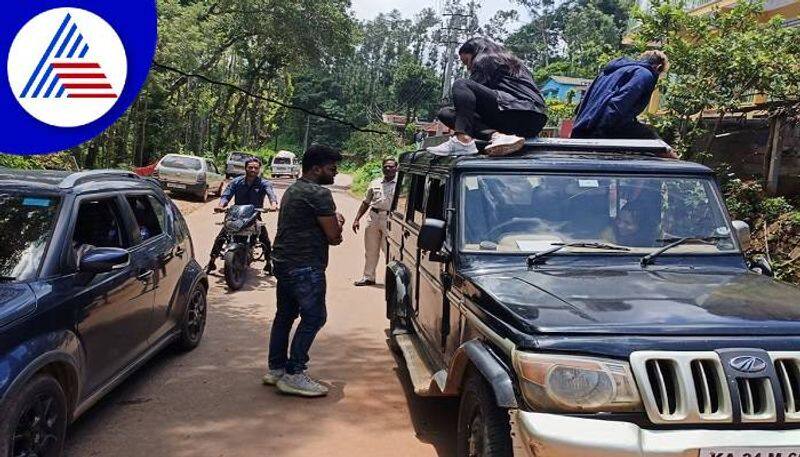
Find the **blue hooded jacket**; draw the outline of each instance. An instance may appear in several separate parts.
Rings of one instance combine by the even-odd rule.
[[[576,138],[596,137],[604,135],[613,135],[613,130],[636,122],[636,117],[646,109],[658,80],[658,74],[647,62],[637,61],[622,57],[609,63],[588,89],[578,109],[572,136]]]

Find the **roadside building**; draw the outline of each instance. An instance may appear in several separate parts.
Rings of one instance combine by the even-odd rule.
[[[578,104],[589,87],[592,83],[592,79],[578,78],[558,75],[554,75],[549,77],[542,87],[541,92],[545,99],[555,99],[565,103]]]

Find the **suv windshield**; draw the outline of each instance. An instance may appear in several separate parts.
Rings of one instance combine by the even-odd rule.
[[[713,183],[705,178],[597,176],[507,175],[465,176],[462,181],[462,249],[469,251],[541,252],[559,245],[574,243],[597,243],[630,249],[608,252],[650,253],[681,238],[713,238],[711,243],[688,243],[675,248],[669,253],[708,253],[731,252],[737,249]],[[562,252],[602,252],[602,249],[566,245]]]
[[[231,162],[243,162],[249,157],[247,154],[241,153],[231,153],[229,156],[228,161]]]
[[[201,162],[199,159],[189,157],[171,156],[166,156],[161,162],[161,166],[172,168],[184,169],[193,170],[201,170],[202,167]]]
[[[0,192],[0,277],[5,279],[26,280],[34,277],[37,273],[53,229],[60,200],[56,197],[5,193]]]
[[[272,164],[275,165],[286,165],[291,164],[291,159],[286,157],[276,157],[275,159],[274,157]]]

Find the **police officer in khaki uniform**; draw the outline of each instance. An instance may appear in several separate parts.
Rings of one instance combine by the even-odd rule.
[[[353,284],[357,286],[367,286],[376,284],[376,270],[381,250],[385,248],[388,216],[393,199],[396,185],[398,162],[392,158],[388,158],[383,161],[383,179],[377,179],[371,182],[357,215],[353,223],[353,231],[357,233],[360,228],[360,219],[369,211],[368,223],[365,232],[365,266],[363,278]]]

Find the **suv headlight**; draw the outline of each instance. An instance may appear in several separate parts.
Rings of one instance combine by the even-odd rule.
[[[629,363],[610,359],[530,353],[517,351],[514,354],[514,366],[519,377],[522,393],[527,402],[539,412],[624,412],[643,411],[641,399]]]

